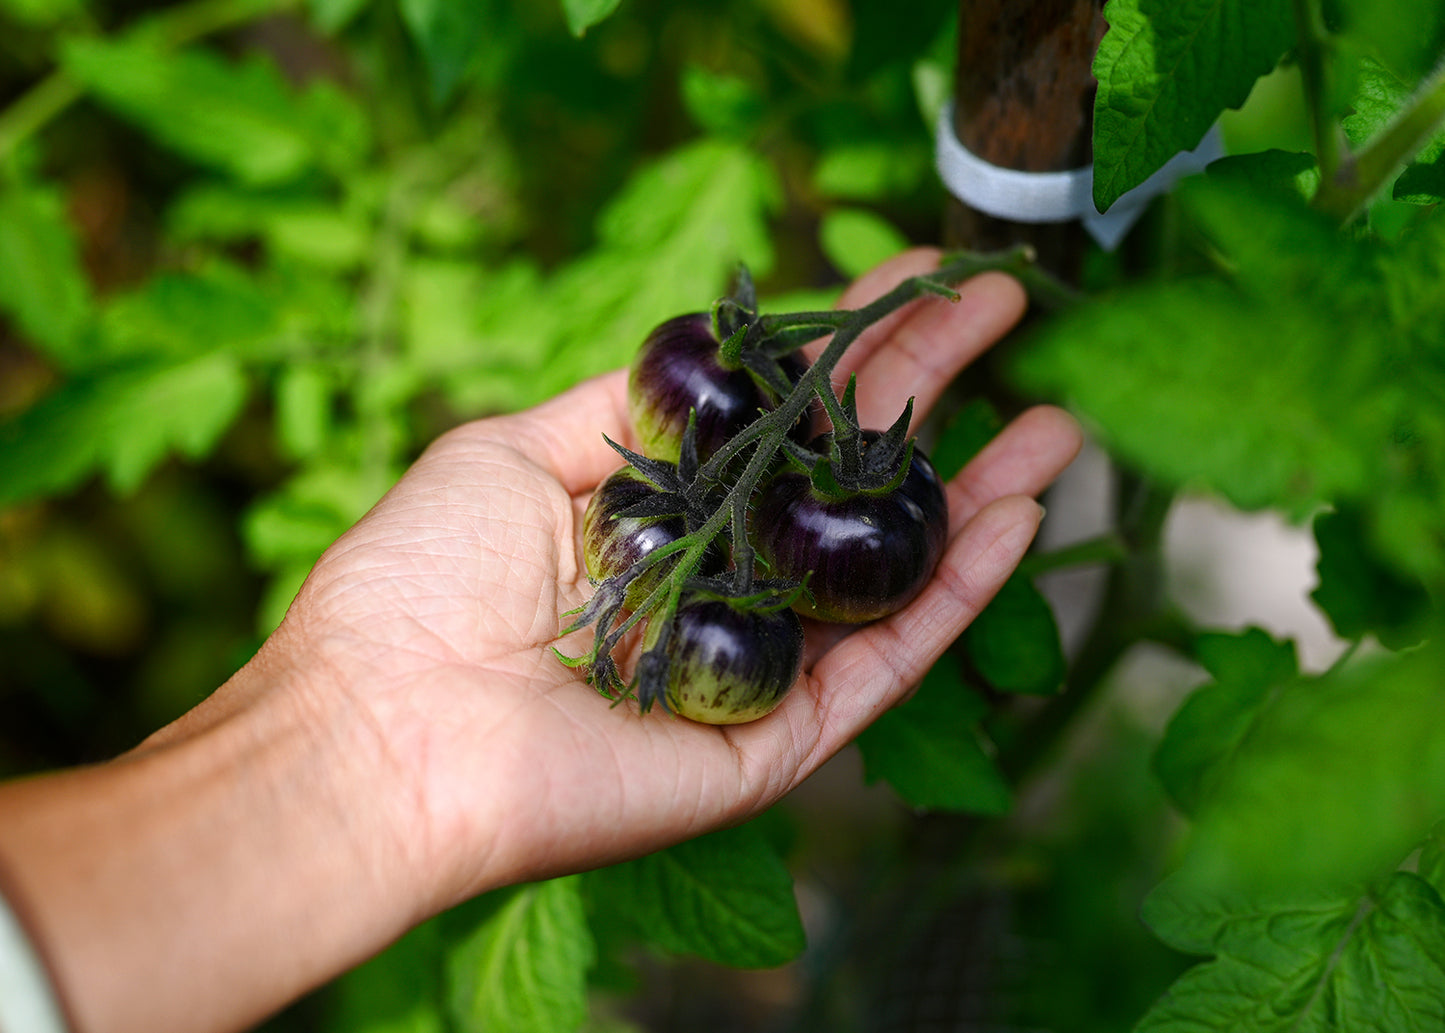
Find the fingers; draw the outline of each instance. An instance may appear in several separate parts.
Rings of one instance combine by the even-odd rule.
[[[910,397],[915,398],[915,414],[925,414],[948,383],[965,367],[1015,325],[1027,306],[1026,294],[1015,280],[1002,274],[988,273],[972,278],[961,286],[957,302],[935,296],[921,298],[874,324],[851,345],[833,373],[834,391],[841,391],[851,373],[859,374],[859,413],[862,426],[881,429],[893,423]],[[914,249],[897,256],[858,279],[840,298],[840,308],[858,308],[911,277],[936,270],[940,254],[936,249]],[[827,342],[817,342],[805,350],[814,357]]]
[[[993,500],[1012,495],[1037,495],[1053,482],[1077,455],[1083,443],[1083,434],[1076,420],[1064,410],[1041,404],[1028,410],[1013,420],[968,463],[946,486],[951,530],[955,533],[981,509]]]
[[[1015,568],[1035,535],[1043,510],[1030,497],[1044,490],[1076,456],[1084,440],[1078,424],[1069,414],[1052,406],[1037,406],[1018,416],[947,485],[951,541],[930,584],[908,607],[889,618],[842,638],[815,664],[813,675],[821,731],[818,744],[821,755],[840,747],[915,684],[984,607]]]
[[[1004,274],[990,273],[973,277],[960,286],[958,302],[935,296],[923,298],[904,309],[905,318],[892,328],[886,341],[863,341],[849,348],[834,375],[835,386],[846,384],[849,373],[856,370],[858,377],[858,410],[862,427],[883,429],[896,420],[910,397],[915,398],[915,422],[928,412],[954,377],[1012,328],[1023,315],[1028,300],[1020,284]]]

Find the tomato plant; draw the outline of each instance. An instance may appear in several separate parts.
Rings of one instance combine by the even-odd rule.
[[[271,1025],[277,1030],[486,1029],[908,1028],[926,1003],[956,1025],[1107,1031],[1438,1028],[1445,998],[1439,600],[1445,581],[1442,262],[1445,186],[1445,14],[1434,0],[1229,0],[1203,5],[1107,0],[1091,66],[1097,90],[1063,119],[1084,127],[1094,201],[1106,208],[1219,121],[1229,155],[1152,203],[1118,251],[1079,246],[1080,304],[1037,316],[919,432],[946,479],[1025,401],[1063,401],[1084,417],[1109,467],[1097,513],[1066,492],[1050,499],[1044,543],[909,701],[871,726],[853,757],[874,789],[796,800],[760,821],[608,870],[502,893],[445,915]],[[0,758],[10,774],[114,755],[226,678],[276,622],[320,551],[373,504],[426,442],[454,422],[546,398],[579,378],[626,365],[658,322],[711,301],[740,260],[758,277],[762,314],[828,311],[840,285],[908,243],[938,243],[946,196],[932,166],[933,132],[961,51],[968,78],[999,64],[1000,40],[957,33],[959,19],[998,6],[837,0],[584,0],[522,5],[448,0],[0,0]],[[1183,516],[1202,499],[1236,519],[1275,520],[1311,555],[1297,585],[1252,560],[1249,599],[1290,595],[1327,642],[1247,608],[1219,615],[1219,557],[1186,567]],[[1023,94],[1056,98],[1066,45],[1053,38],[1003,65]],[[730,505],[671,530],[729,540],[749,515]],[[769,363],[753,359],[751,412],[786,403]],[[1032,124],[1011,108],[984,141],[1016,145]],[[691,968],[705,964],[784,966],[763,978]],[[787,858],[809,904],[809,956],[799,915]],[[466,993],[488,971],[514,974],[489,996]],[[717,444],[718,465],[740,476],[748,454]],[[780,446],[801,410],[764,425]],[[837,326],[773,328],[821,337]]]

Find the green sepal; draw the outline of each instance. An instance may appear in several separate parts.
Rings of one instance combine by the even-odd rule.
[[[729,315],[728,310],[730,303],[725,300],[719,303],[713,314],[715,333],[720,339],[718,350],[718,364],[726,370],[735,370],[743,367],[744,343],[748,335],[749,325],[745,322],[728,330],[728,320],[735,317]]]
[[[602,434],[606,443],[657,488],[665,492],[677,492],[684,488],[676,465],[665,460],[654,459],[633,451]]]

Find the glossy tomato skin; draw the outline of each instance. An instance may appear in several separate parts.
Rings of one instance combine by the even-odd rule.
[[[902,608],[922,590],[940,561],[946,542],[948,519],[942,484],[933,466],[920,450],[914,449],[909,473],[895,490],[875,494],[861,493],[833,500],[816,491],[807,475],[790,471],[778,475],[765,486],[756,501],[752,522],[754,547],[770,567],[770,576],[798,581],[811,572],[808,587],[814,603],[801,596],[795,606],[801,614],[830,622],[861,623],[884,617]]]
[[[683,537],[687,533],[684,516],[653,517],[617,516],[624,510],[659,491],[632,466],[624,466],[605,479],[591,498],[583,516],[583,548],[585,568],[590,579],[595,583],[624,572],[634,563],[655,549]],[[664,578],[675,561],[668,557],[647,570],[628,586],[624,604],[635,608]],[[711,553],[704,559],[703,568],[722,566]]]
[[[787,607],[766,612],[740,610],[726,601],[702,598],[684,602],[677,612],[677,620],[666,650],[670,659],[666,703],[671,712],[701,723],[720,725],[753,721],[774,710],[799,676],[803,650],[803,630],[797,615]]]
[[[671,318],[652,331],[635,356],[629,372],[628,393],[629,416],[647,455],[676,462],[690,409],[697,409],[697,453],[702,461],[719,449],[732,435],[755,420],[762,410],[774,409],[778,399],[760,387],[745,369],[725,370],[718,358],[719,343],[713,332],[711,315],[695,313]],[[806,364],[793,354],[779,360],[786,373],[794,380],[806,370]],[[796,433],[800,440],[809,434],[804,425]]]

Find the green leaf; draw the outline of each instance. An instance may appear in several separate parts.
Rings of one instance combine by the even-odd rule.
[[[530,290],[509,294],[506,305],[489,306],[478,330],[494,351],[513,355],[519,366],[537,365],[539,373],[521,380],[509,404],[522,406],[549,396],[587,377],[626,365],[647,333],[668,314],[707,308],[699,299],[720,295],[740,260],[761,277],[772,267],[773,253],[766,216],[776,202],[778,187],[769,165],[745,146],[708,137],[686,145],[637,171],[605,208],[598,221],[598,246]]]
[[[329,993],[330,1010],[325,1028],[331,1033],[448,1033],[441,1005],[442,995],[441,964],[443,951],[439,920],[432,920],[419,925],[378,955],[340,977]]]
[[[951,480],[1003,429],[1003,421],[994,406],[985,397],[977,397],[956,408],[940,432],[929,456],[940,477],[945,481]]]
[[[1445,1027],[1445,905],[1429,883],[1400,871],[1369,895],[1292,893],[1274,897],[1199,897],[1172,880],[1158,887],[1145,902],[1143,918],[1161,938],[1182,951],[1216,956],[1183,975],[1135,1028],[1135,1033],[1328,1033],[1404,1033]]]
[[[85,329],[93,311],[87,278],[81,266],[75,235],[66,218],[62,198],[52,189],[14,187],[0,190],[0,310],[10,313],[20,331],[62,364],[70,365],[79,359],[85,349]]]
[[[439,103],[449,98],[467,70],[478,48],[497,15],[491,4],[472,0],[398,0],[403,20],[426,63],[433,99]]]
[[[1413,96],[1415,86],[1378,62],[1367,58],[1358,62],[1355,93],[1348,114],[1340,121],[1350,145],[1357,150],[1363,147],[1392,121]],[[1397,178],[1392,193],[1396,200],[1419,204],[1436,204],[1445,196],[1445,130],[1434,135],[1413,157]]]
[[[992,760],[991,748],[978,724],[988,711],[982,699],[962,682],[956,663],[945,656],[933,667],[910,699],[882,715],[860,735],[857,741],[864,763],[865,781],[871,784],[881,779],[887,781],[905,802],[916,808],[993,815],[1006,813],[1012,804],[1010,790]]]
[[[757,126],[765,110],[763,99],[754,85],[741,77],[714,72],[695,64],[690,64],[683,69],[680,85],[682,100],[690,117],[706,131],[721,137],[746,138]]]
[[[1396,200],[1419,205],[1437,205],[1445,201],[1445,150],[1440,150],[1430,159],[1413,162],[1404,169],[1396,180],[1393,196]]]
[[[1410,96],[1411,86],[1377,61],[1362,59],[1356,67],[1355,90],[1347,113],[1340,119],[1340,125],[1351,148],[1359,149],[1392,120]]]
[[[287,455],[295,459],[307,459],[316,456],[326,443],[332,424],[332,398],[335,385],[329,371],[323,367],[307,364],[288,366],[280,372],[275,388],[276,431],[279,442]]]
[[[241,271],[218,265],[197,273],[161,273],[132,292],[114,297],[101,315],[97,358],[112,362],[141,359],[177,359],[225,348],[240,356],[263,345],[279,330],[273,300],[261,292],[254,280]]]
[[[1015,573],[1005,583],[994,598],[963,633],[962,641],[971,664],[990,686],[998,691],[1034,694],[1053,694],[1061,688],[1067,669],[1053,612],[1047,601],[1027,577]]]
[[[86,14],[86,3],[82,0],[0,0],[0,12],[10,16],[23,25],[36,26],[48,26],[55,25],[75,16]]]
[[[1416,867],[1417,874],[1428,882],[1440,893],[1445,886],[1445,819],[1434,826],[1421,848]]]
[[[1319,168],[1312,154],[1273,150],[1226,156],[1211,163],[1206,170],[1209,176],[1224,182],[1241,184],[1247,189],[1259,194],[1275,194],[1305,202],[1313,196],[1319,185]]]
[[[70,381],[0,429],[0,506],[68,490],[96,471],[103,471],[116,492],[130,492],[172,450],[194,459],[207,454],[238,413],[247,393],[246,379],[238,363],[229,355],[211,354],[187,362],[122,369]]]
[[[333,34],[341,30],[365,8],[371,0],[309,0],[308,6],[316,26],[325,34]]]
[[[1387,648],[1398,649],[1419,643],[1419,625],[1431,609],[1431,598],[1419,580],[1402,573],[1382,562],[1371,545],[1364,516],[1352,507],[1320,515],[1313,524],[1319,551],[1317,567],[1319,584],[1310,596],[1324,612],[1338,636],[1356,640],[1372,632]]]
[[[1391,466],[1381,458],[1407,446],[1398,439],[1398,423],[1412,385],[1397,376],[1397,363],[1408,362],[1407,335],[1380,336],[1381,323],[1398,324],[1383,311],[1377,254],[1369,245],[1340,235],[1285,195],[1255,195],[1203,178],[1180,193],[1198,229],[1209,239],[1227,278],[1195,277],[1139,285],[1065,313],[1042,326],[1013,370],[1024,389],[1061,396],[1083,411],[1122,458],[1169,483],[1211,487],[1245,510],[1275,505],[1301,517],[1323,501],[1370,495]]]
[[[209,183],[185,193],[169,210],[167,222],[171,238],[178,242],[264,240],[271,257],[289,259],[325,270],[344,272],[363,267],[373,255],[372,229],[365,212],[328,203],[320,198],[257,192]]]
[[[1237,635],[1219,633],[1202,635],[1195,645],[1195,658],[1214,676],[1214,681],[1194,691],[1171,719],[1154,758],[1154,770],[1175,802],[1187,813],[1194,813],[1206,791],[1211,773],[1218,771],[1239,746],[1271,690],[1293,680],[1299,672],[1293,642],[1277,642],[1265,632],[1255,627]]]
[[[612,917],[626,922],[644,941],[671,953],[696,955],[723,964],[745,968],[774,967],[798,956],[806,942],[794,895],[792,878],[776,850],[755,824],[747,824],[702,836],[639,859],[587,873],[587,889],[594,907],[605,908]]]
[[[60,52],[64,69],[85,85],[96,99],[143,129],[156,140],[197,162],[253,184],[290,180],[314,164],[318,150],[295,99],[273,64],[255,57],[233,64],[199,47],[172,53],[143,41],[112,41],[93,39],[70,39]]]
[[[1403,78],[1413,82],[1429,71],[1445,43],[1445,12],[1435,0],[1326,0],[1323,6],[1334,33],[1347,38],[1349,44],[1366,48],[1384,65]]]
[[[1110,0],[1105,15],[1109,25],[1098,49],[1092,69],[1098,82],[1094,113],[1094,202],[1100,211],[1107,209],[1120,195],[1142,182],[1178,152],[1193,149],[1224,109],[1241,106],[1257,78],[1271,70],[1294,41],[1294,25],[1289,0],[1192,0],[1163,4],[1139,0]]]
[[[309,568],[327,547],[374,505],[395,478],[373,474],[350,465],[322,462],[307,468],[286,482],[281,489],[256,501],[243,516],[242,531],[249,555],[263,567],[274,569],[300,564]]]
[[[840,143],[820,153],[813,172],[813,187],[821,194],[827,197],[858,202],[877,202],[893,197],[904,197],[917,193],[931,171],[928,152],[922,147],[907,148],[895,140],[865,141]]]
[[[580,39],[588,29],[604,20],[613,14],[620,4],[620,0],[562,0],[562,5],[570,31]]]
[[[450,1015],[461,1033],[565,1033],[577,1029],[587,1016],[586,974],[596,955],[584,914],[577,875],[518,887],[504,904],[451,952],[446,965]]]
[[[826,213],[820,225],[820,240],[824,254],[840,273],[851,280],[907,248],[909,243],[903,233],[882,217],[868,210],[852,208],[833,208]]]
[[[1445,698],[1440,691],[1443,647],[1437,642],[1412,652],[1363,660],[1318,679],[1301,679],[1277,687],[1257,710],[1226,761],[1212,769],[1180,875],[1203,892],[1274,892],[1287,887],[1335,887],[1370,878],[1393,868],[1422,840],[1445,809]]]

